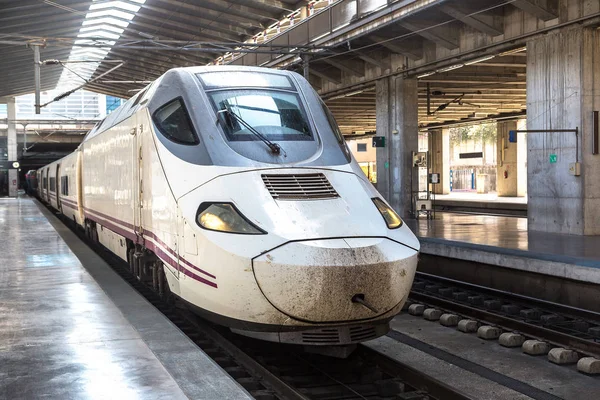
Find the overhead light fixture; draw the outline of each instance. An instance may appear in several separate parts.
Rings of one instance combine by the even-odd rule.
[[[471,65],[486,61],[487,61],[494,58],[496,56],[492,55],[491,56],[487,56],[483,57],[470,61],[463,63],[466,65]]]
[[[360,90],[352,92],[346,94],[345,97],[348,97],[363,93],[365,91],[363,90]]]
[[[519,48],[513,49],[499,54],[499,56],[504,56],[511,55],[522,52],[526,50],[526,47],[521,47]]]
[[[439,73],[446,72],[461,68],[465,65],[463,64],[456,64],[451,66],[442,68],[435,71]]]
[[[431,72],[428,72],[417,76],[418,79],[424,78],[425,77],[430,76],[436,73],[435,71]]]
[[[328,99],[326,100],[335,100],[352,96],[359,94],[364,92],[366,90],[360,90],[356,91],[339,95]]]

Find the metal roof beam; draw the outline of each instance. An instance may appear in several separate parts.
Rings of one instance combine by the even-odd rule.
[[[199,37],[204,37],[210,40],[225,41],[239,41],[240,37],[238,36],[220,33],[212,31],[212,32],[203,31],[183,23],[164,20],[161,23],[160,28],[158,28],[152,18],[144,15],[137,15],[131,22],[127,28],[127,32],[132,32],[134,27],[138,27],[137,30],[153,36],[163,37],[162,39],[173,39],[194,40],[198,40]],[[166,29],[166,27],[170,27],[173,29]],[[167,38],[164,37],[166,35],[171,36]]]
[[[220,0],[201,0],[201,8],[205,8],[214,10],[224,14],[220,17],[225,19],[227,15],[231,14],[261,21],[267,20],[278,21],[279,14],[269,12],[230,1]],[[166,1],[174,7],[183,6],[182,2],[179,0],[160,0],[162,1]]]
[[[82,21],[84,20],[83,16],[80,18],[74,18],[73,14],[63,13],[50,16],[44,18],[43,23],[40,23],[39,19],[33,16],[22,21],[13,23],[13,24],[1,26],[3,32],[9,32],[15,29],[20,33],[27,32],[23,28],[34,25],[36,28],[43,27],[50,33],[55,26],[66,22],[75,25],[81,26]]]
[[[0,22],[7,22],[11,20],[26,20],[30,18],[36,18],[38,21],[48,16],[57,15],[64,15],[67,11],[58,8],[43,4],[38,1],[19,1],[17,7],[12,7],[4,5],[0,8]],[[84,17],[83,13],[84,13],[88,10],[91,0],[68,5],[73,8],[81,12],[80,17],[83,21]],[[71,17],[75,16],[71,13]]]
[[[176,17],[180,20],[189,22],[194,26],[198,26],[213,29],[226,34],[251,36],[254,33],[249,29],[237,24],[232,24],[218,21],[217,19],[208,19],[203,16],[205,15],[193,15],[189,13],[185,13],[176,11],[171,11],[150,5],[144,4],[141,8],[160,14],[164,14]]]
[[[288,12],[296,11],[290,5],[279,0],[248,0],[247,2],[254,5],[255,8],[264,9],[275,10],[274,12]]]
[[[127,60],[129,65],[139,65],[142,69],[144,65],[155,66],[159,68],[171,68],[177,66],[186,66],[191,65],[206,64],[212,60],[209,56],[205,56],[201,54],[194,54],[166,53],[162,53],[154,51],[148,51],[130,50],[118,48],[113,48],[109,54],[112,57]]]
[[[184,13],[186,9],[196,14],[201,14],[205,16],[205,18],[213,17],[215,19],[224,18],[223,14],[226,9],[219,10],[203,7],[193,4],[179,2],[172,0],[154,0],[152,4],[163,3],[168,5],[171,8],[181,9]],[[247,14],[228,13],[226,18],[230,21],[248,29],[264,29],[264,26],[258,21]]]

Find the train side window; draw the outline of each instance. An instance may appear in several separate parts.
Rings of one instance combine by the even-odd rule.
[[[139,103],[146,93],[148,89],[148,87],[147,87],[140,92],[138,94],[134,100],[132,105],[131,108],[135,107]]]
[[[63,176],[59,179],[61,179],[61,194],[65,196],[67,196],[69,195],[68,190],[68,176]]]
[[[347,160],[350,161],[351,157],[350,151],[346,143],[342,133],[333,115],[326,105],[322,100],[321,105],[331,128]]]
[[[179,97],[162,106],[153,113],[153,120],[158,129],[165,137],[174,142],[186,145],[192,145],[200,143],[195,132],[190,118],[182,99]]]
[[[43,177],[42,184],[43,189],[47,189],[47,185],[48,187],[47,182],[48,184],[47,180],[47,177]]]
[[[49,180],[49,189],[51,192],[55,192],[56,190],[56,178],[54,177],[50,177]]]

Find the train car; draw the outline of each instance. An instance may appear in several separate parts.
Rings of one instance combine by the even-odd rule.
[[[37,175],[37,171],[35,170],[30,170],[25,174],[26,188],[27,188],[26,193],[30,195],[34,195],[37,191],[38,182]]]
[[[381,336],[389,330],[389,320],[399,312],[408,295],[414,277],[420,242],[370,183],[353,158],[330,111],[303,77],[292,72],[250,67],[195,67],[172,69],[121,106],[90,131],[75,153],[41,169],[40,197],[86,231],[92,238],[129,263],[132,272],[162,295],[179,297],[204,317],[231,328],[235,332],[264,340],[317,346],[348,345]]]
[[[47,191],[48,180],[47,177],[47,166],[41,168],[37,171],[38,181],[39,182],[38,187],[37,193],[39,198],[44,202],[48,202]]]

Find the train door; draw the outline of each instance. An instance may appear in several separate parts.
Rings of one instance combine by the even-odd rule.
[[[44,200],[45,196],[45,178],[44,170],[42,169],[39,174],[40,175],[39,194],[39,198]]]
[[[61,198],[62,186],[60,176],[60,162],[56,167],[56,179],[55,177],[56,183],[56,194],[57,210],[59,210],[62,214],[61,203]]]
[[[47,167],[44,171],[45,187],[44,193],[44,197],[45,201],[49,203],[50,202],[49,197],[49,175],[48,173],[49,171]]]
[[[131,170],[133,171],[132,176],[132,199],[134,228],[138,243],[143,244],[143,185],[142,178],[143,180],[142,147],[142,130],[138,128],[137,119],[137,113],[132,116],[133,126],[130,131],[132,138],[132,161]]]
[[[0,169],[0,197],[4,197],[9,195],[9,184],[8,169]]]

